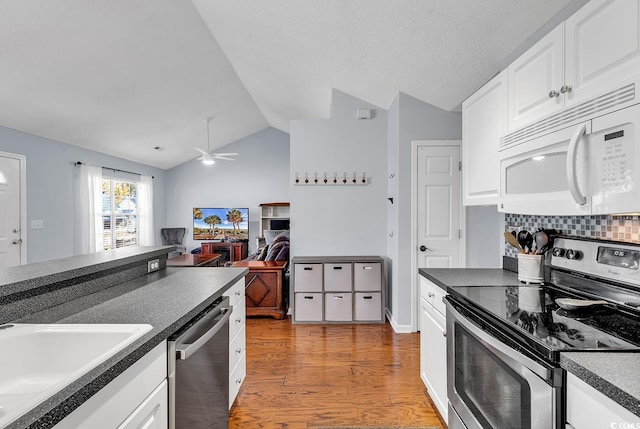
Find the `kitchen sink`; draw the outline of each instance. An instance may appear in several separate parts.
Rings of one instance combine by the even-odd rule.
[[[12,421],[112,356],[152,329],[151,325],[141,324],[11,324],[0,326],[0,414],[0,428]]]

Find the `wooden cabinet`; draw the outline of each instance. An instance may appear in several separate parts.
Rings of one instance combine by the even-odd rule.
[[[567,409],[566,417],[567,423],[567,428],[578,429],[605,428],[635,428],[640,427],[640,417],[623,407],[595,389],[571,373],[567,373],[567,391],[566,395]]]
[[[499,181],[498,147],[500,137],[507,132],[508,113],[507,108],[507,74],[504,70],[462,103],[462,173],[463,205],[478,205],[497,204]]]
[[[220,254],[219,265],[224,265],[225,262],[233,262],[240,261],[248,257],[248,244],[245,240],[240,242],[209,242],[201,244],[201,250],[202,254]]]
[[[249,272],[245,277],[246,312],[247,316],[269,316],[279,319],[285,318],[287,313],[288,294],[284,287],[284,275],[288,267],[287,261],[241,261],[233,264],[234,267],[245,267],[249,268]]]
[[[444,290],[423,277],[420,277],[420,370],[421,378],[426,386],[429,394],[444,420],[446,421],[448,408],[447,389],[446,337],[445,308],[442,299],[445,295]]]
[[[292,258],[293,270],[292,286],[293,300],[293,322],[344,323],[384,323],[384,273],[382,257],[296,257]]]
[[[245,284],[244,279],[239,281],[225,292],[224,295],[229,297],[229,303],[233,308],[233,312],[229,320],[229,409],[231,408],[237,396],[246,375],[246,352],[245,350],[246,340],[245,295]]]
[[[508,67],[509,107],[509,132],[565,109],[615,89],[625,81],[637,75],[640,68],[640,0],[592,0],[543,38]]]

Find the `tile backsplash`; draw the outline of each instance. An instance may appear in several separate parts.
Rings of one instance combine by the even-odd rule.
[[[533,233],[539,228],[560,230],[563,234],[584,237],[627,242],[640,243],[639,216],[614,216],[610,215],[590,216],[541,216],[514,214],[505,214],[505,227],[508,231],[524,229]],[[517,251],[512,247],[507,245],[505,249],[506,256],[517,257]]]

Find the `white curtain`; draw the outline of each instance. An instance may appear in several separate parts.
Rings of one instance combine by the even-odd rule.
[[[102,210],[102,167],[83,165],[80,166],[80,179],[79,200],[78,209],[79,218],[80,253],[92,253],[104,250],[103,237]]]
[[[153,202],[153,180],[151,176],[141,175],[138,190],[138,207],[139,229],[139,244],[143,246],[153,246],[154,244]]]

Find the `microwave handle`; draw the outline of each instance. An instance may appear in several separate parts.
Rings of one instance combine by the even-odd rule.
[[[582,123],[574,132],[569,143],[567,155],[567,166],[566,170],[567,174],[567,180],[570,193],[577,204],[582,205],[586,204],[586,198],[582,193],[578,185],[576,166],[577,160],[577,150],[580,139],[586,132],[586,125]]]

